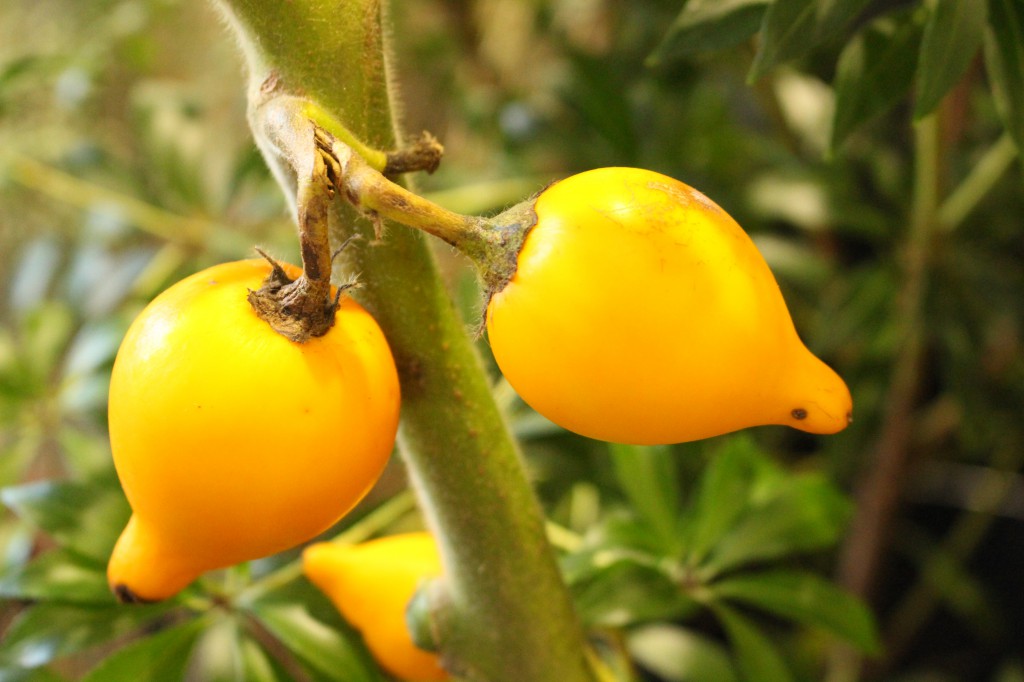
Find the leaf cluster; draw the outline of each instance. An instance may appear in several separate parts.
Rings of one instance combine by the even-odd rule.
[[[841,149],[852,133],[906,99],[913,89],[913,117],[917,121],[931,114],[981,55],[1005,127],[1019,148],[1024,144],[1024,105],[1018,94],[1024,90],[1024,52],[1021,47],[1024,8],[1011,0],[955,0],[908,4],[872,2],[868,0],[692,0],[686,2],[662,41],[649,58],[650,65],[664,65],[705,52],[734,48],[757,35],[757,49],[747,77],[751,84],[784,65],[811,59],[814,71],[829,79],[835,91],[835,113],[831,125],[830,149],[833,153]],[[838,51],[834,62],[824,61]]]

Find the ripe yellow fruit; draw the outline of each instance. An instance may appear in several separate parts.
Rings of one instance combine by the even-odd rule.
[[[132,324],[118,352],[111,380],[109,404],[110,437],[115,466],[133,513],[114,550],[107,569],[110,586],[123,601],[153,601],[172,596],[205,571],[272,554],[302,543],[327,529],[358,502],[377,479],[392,451],[399,414],[399,387],[396,369],[384,336],[372,317],[350,298],[343,299],[329,333],[300,344],[285,339],[255,315],[246,297],[271,272],[268,262],[252,260],[217,265],[182,280],[154,299]],[[290,277],[300,274],[294,266],[284,266]]]
[[[835,433],[850,423],[852,406],[849,390],[837,374],[807,350],[799,338],[772,273],[749,237],[725,211],[693,188],[656,172],[629,168],[604,168],[573,176],[548,187],[535,199],[536,222],[525,238],[513,279],[491,298],[485,315],[489,338],[499,368],[519,395],[538,412],[571,431],[611,442],[655,444],[691,441],[757,425],[783,424],[814,433]]]
[[[402,680],[428,682],[447,680],[448,676],[441,666],[436,655],[416,647],[407,628],[405,614],[408,603],[423,580],[439,577],[442,571],[438,550],[435,542],[429,534],[421,532],[390,536],[358,545],[345,545],[322,543],[312,545],[303,552],[304,572],[310,581],[326,594],[350,624],[360,631],[367,646],[384,669]]]

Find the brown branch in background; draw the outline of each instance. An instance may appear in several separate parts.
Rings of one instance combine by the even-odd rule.
[[[943,141],[938,115],[933,114],[915,124],[915,181],[910,225],[904,245],[904,276],[894,316],[901,328],[901,340],[894,358],[892,376],[884,404],[884,416],[874,455],[855,491],[857,511],[840,554],[838,572],[840,582],[853,593],[870,603],[881,572],[883,558],[890,542],[893,519],[897,516],[912,467],[913,440],[922,385],[925,348],[925,325],[924,304],[934,235],[939,227],[937,218],[942,172],[941,152]],[[845,647],[833,659],[830,680],[857,679],[861,661],[860,655]]]
[[[882,556],[890,538],[889,531],[906,487],[912,459],[911,443],[914,429],[915,413],[921,385],[922,343],[918,333],[907,339],[895,362],[896,370],[885,400],[886,415],[874,452],[873,462],[855,490],[857,511],[841,553],[839,564],[839,579],[850,592],[870,601],[877,581]]]

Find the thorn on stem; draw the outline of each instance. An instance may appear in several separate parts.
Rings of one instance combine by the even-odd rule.
[[[287,274],[277,261],[259,246],[254,246],[255,250],[271,265],[272,269],[271,275],[267,278],[283,284],[287,284],[293,281]]]
[[[343,241],[336,249],[333,253],[331,259],[332,265],[336,259],[349,245],[352,241],[363,238],[360,234],[352,234]]]

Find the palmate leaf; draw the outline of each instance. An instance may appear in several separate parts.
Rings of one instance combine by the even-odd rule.
[[[85,605],[108,606],[116,603],[107,584],[104,564],[67,550],[56,549],[45,552],[26,565],[9,567],[0,577],[0,596],[11,599],[53,601]]]
[[[48,664],[53,660],[113,640],[153,622],[168,610],[165,605],[151,605],[127,608],[117,606],[99,607],[45,603],[41,603],[23,610],[5,632],[0,648],[0,667],[7,666],[34,668]]]
[[[833,85],[836,93],[835,110],[830,147],[832,152],[837,151],[852,133],[862,125],[887,111],[906,95],[914,79],[922,31],[918,13],[911,10],[896,12],[877,19],[860,32],[844,49],[840,56]]]
[[[118,650],[90,671],[80,682],[168,682],[182,679],[188,666],[191,652],[196,640],[207,624],[208,618],[196,618],[136,641]]]
[[[769,7],[761,26],[760,45],[747,80],[753,82],[778,65],[805,55],[815,47],[832,38],[855,18],[870,0],[775,0]]]
[[[383,678],[362,645],[352,638],[351,634],[314,617],[303,605],[283,602],[255,603],[251,611],[263,626],[322,679],[340,682],[383,682]]]
[[[738,678],[728,652],[722,645],[702,635],[674,625],[662,624],[653,624],[632,629],[627,636],[627,645],[634,659],[645,668],[657,674],[660,678],[674,682],[712,681],[717,682],[737,682]]]
[[[744,682],[792,682],[794,677],[786,665],[782,656],[772,641],[753,624],[748,618],[732,608],[720,603],[713,603],[712,608],[727,634],[736,663]]]
[[[112,470],[94,481],[84,482],[60,481],[44,481],[6,488],[0,491],[0,500],[20,517],[51,537],[61,546],[98,561],[106,561],[117,537],[127,521],[131,510],[119,489]]]
[[[202,633],[195,646],[190,667],[193,676],[205,682],[234,682],[239,679],[248,682],[289,682],[290,676],[260,645],[247,635],[236,617],[220,618]]]
[[[728,577],[714,583],[709,587],[715,598],[738,601],[798,622],[804,625],[822,628],[842,638],[865,653],[874,654],[880,650],[880,642],[873,618],[864,604],[829,581],[815,574],[788,570],[777,570],[748,575]]]
[[[934,4],[924,30],[917,72],[917,98],[914,115],[917,120],[924,117],[935,109],[949,90],[957,83],[981,46],[986,22],[986,3],[978,0],[943,0]]]
[[[797,476],[784,476],[774,483],[762,498],[753,500],[735,526],[719,539],[700,568],[705,575],[716,575],[747,564],[819,550],[832,546],[838,539],[848,520],[851,510],[850,502],[823,476],[808,474]]]
[[[678,522],[681,497],[674,454],[668,447],[645,447],[626,445],[610,444],[611,459],[616,477],[634,509],[656,534],[659,544],[665,553],[674,553],[679,541]]]
[[[648,66],[671,62],[703,52],[726,49],[740,44],[757,32],[770,0],[690,0],[685,5],[669,29],[661,43],[648,58]]]
[[[655,557],[641,557],[611,550],[599,550],[591,556],[592,562],[588,571],[579,571],[570,585],[578,613],[583,622],[591,626],[621,627],[640,622],[677,619],[691,614],[698,609],[698,604],[692,599],[665,573],[654,563]]]
[[[753,485],[763,458],[753,440],[742,433],[726,440],[724,447],[713,455],[699,481],[693,504],[684,517],[683,541],[687,564],[694,565],[702,563],[711,550],[743,514],[748,502],[750,489]]]
[[[1019,0],[988,0],[989,25],[984,40],[986,67],[1005,127],[1013,139],[1019,152],[1024,151],[1024,4]]]

